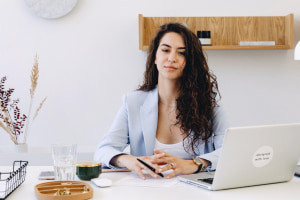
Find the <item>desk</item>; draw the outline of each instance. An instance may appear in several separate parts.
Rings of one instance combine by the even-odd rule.
[[[144,187],[122,186],[113,186],[106,188],[99,188],[89,181],[86,181],[94,188],[94,195],[93,199],[108,200],[121,200],[125,199],[134,200],[189,200],[236,200],[234,199],[243,200],[300,200],[300,178],[294,177],[290,182],[242,188],[218,191],[210,191],[187,184],[180,182],[178,184],[168,187],[161,188],[155,187]],[[34,186],[45,181],[38,180],[39,173],[43,170],[52,170],[53,168],[49,166],[28,166],[25,182],[8,197],[7,200],[22,200],[26,199],[35,200]],[[99,176],[109,178],[113,180],[113,182],[125,176],[131,172],[121,172],[117,173],[104,173]],[[0,171],[11,169],[11,167],[0,167]]]

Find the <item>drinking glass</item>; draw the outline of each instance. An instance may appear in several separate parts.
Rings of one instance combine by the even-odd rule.
[[[76,167],[77,153],[77,144],[53,144],[51,147],[53,161],[54,163],[54,167],[55,179],[60,181],[61,180],[74,180],[75,178]]]

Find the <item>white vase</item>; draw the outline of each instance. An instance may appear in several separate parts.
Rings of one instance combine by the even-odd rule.
[[[17,153],[27,153],[28,151],[28,144],[26,143],[19,143],[21,144],[16,144],[15,147]]]

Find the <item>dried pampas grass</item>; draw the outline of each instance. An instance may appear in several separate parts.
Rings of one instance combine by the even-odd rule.
[[[34,121],[37,116],[39,112],[47,98],[46,96],[42,101],[37,109],[33,118]]]
[[[39,75],[39,71],[38,66],[39,66],[38,61],[38,57],[36,54],[34,63],[31,73],[31,87],[30,91],[31,99],[33,98],[35,91],[35,90],[37,86]]]
[[[38,83],[39,73],[39,69],[38,56],[36,55],[34,59],[34,62],[33,67],[31,71],[31,83],[30,96],[31,96],[29,109],[28,114],[28,119],[26,125],[25,133],[24,135],[24,139],[25,143],[27,141],[27,137],[29,130],[31,119],[31,114],[33,102],[35,91]],[[46,99],[45,97],[44,99],[40,104],[40,105],[36,111],[33,120],[37,117],[39,111],[42,107],[43,103],[47,100]]]
[[[7,127],[0,121],[0,127],[4,129],[2,130],[6,130],[4,131],[7,132],[10,136],[12,141],[16,144],[18,144],[18,142],[15,137],[13,133],[10,131],[12,130]]]
[[[4,85],[7,77],[3,77],[0,81],[0,121],[0,126],[3,130],[9,134],[12,140],[15,144],[26,143],[29,130],[30,122],[34,120],[37,116],[39,112],[47,98],[43,99],[36,111],[33,119],[30,118],[33,102],[35,91],[37,87],[39,75],[39,69],[38,56],[36,55],[34,59],[34,63],[31,71],[31,75],[30,79],[31,81],[30,96],[30,103],[28,113],[28,118],[25,114],[21,115],[20,109],[18,106],[19,99],[11,101],[11,96],[14,91],[14,89],[5,90]],[[23,137],[20,136],[23,134],[23,129],[26,124],[25,131]],[[10,113],[11,109],[13,112],[12,118]]]

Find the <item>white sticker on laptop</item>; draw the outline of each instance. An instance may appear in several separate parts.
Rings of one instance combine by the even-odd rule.
[[[262,146],[254,153],[253,157],[252,162],[255,167],[263,167],[267,165],[272,160],[273,156],[273,148],[269,146]]]

